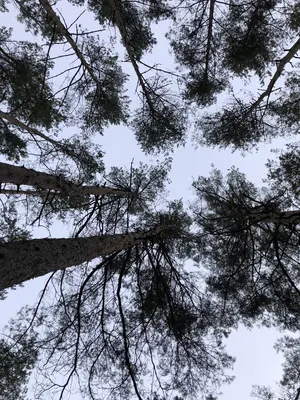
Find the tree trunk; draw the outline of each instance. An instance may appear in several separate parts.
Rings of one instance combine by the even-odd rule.
[[[54,22],[58,32],[62,34],[70,45],[81,62],[84,67],[87,71],[92,79],[95,83],[98,88],[99,84],[99,81],[93,71],[89,64],[85,59],[83,54],[65,26],[62,23],[60,18],[56,13],[48,0],[40,0],[39,2],[46,12],[48,17]]]
[[[278,62],[277,67],[274,74],[269,83],[266,89],[259,97],[251,106],[247,112],[248,116],[255,108],[258,108],[266,97],[270,96],[273,90],[276,83],[282,74],[287,64],[291,62],[291,60],[295,57],[297,53],[300,49],[300,37],[289,50],[287,54]]]
[[[31,279],[73,266],[79,265],[83,263],[121,250],[130,248],[158,235],[171,227],[166,226],[159,226],[151,230],[140,232],[134,232],[126,234],[95,236],[84,238],[37,239],[6,243],[0,244],[0,290],[8,288],[14,285],[19,284]]]
[[[275,212],[265,213],[254,213],[250,217],[250,222],[251,224],[260,222],[269,223],[278,223],[299,224],[300,222],[300,210],[294,210],[292,211]]]
[[[58,176],[42,172],[35,171],[35,170],[0,162],[0,183],[10,183],[18,186],[23,185],[38,187],[43,190],[55,191],[58,195],[60,193],[66,195],[104,195],[113,194],[118,196],[127,197],[131,195],[131,191],[121,190],[114,188],[102,186],[78,186],[74,183]]]

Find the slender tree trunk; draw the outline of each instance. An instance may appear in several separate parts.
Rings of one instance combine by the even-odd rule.
[[[10,114],[0,110],[0,118],[2,118],[14,125],[17,126],[23,130],[24,130],[35,136],[37,136],[54,145],[54,146],[63,150],[65,146],[61,143],[51,138],[35,128],[29,126],[25,124]]]
[[[247,112],[249,115],[255,108],[259,107],[262,102],[266,97],[270,96],[273,90],[276,83],[282,74],[287,64],[295,57],[297,53],[300,49],[300,38],[298,38],[296,42],[294,44],[289,50],[287,54],[278,62],[277,67],[274,74],[271,79],[266,89],[259,97],[251,106]]]
[[[81,238],[37,239],[5,243],[0,244],[0,290],[5,289],[17,284],[60,270],[75,266],[112,253],[118,251],[132,247],[141,243],[162,233],[171,227],[165,226],[159,226],[151,230],[125,234],[96,236]]]
[[[207,79],[208,75],[209,65],[209,61],[211,50],[211,45],[213,33],[214,12],[215,8],[215,0],[210,0],[209,22],[208,26],[207,43],[206,47],[205,64],[205,76]]]
[[[48,0],[39,0],[40,3],[47,13],[48,17],[50,17],[55,24],[57,29],[65,38],[72,48],[84,67],[87,71],[92,79],[98,87],[99,85],[99,80],[95,75],[91,67],[85,59],[82,53],[74,40],[67,29],[62,23],[60,18],[56,13]]]
[[[250,216],[250,218],[251,224],[259,222],[274,223],[282,223],[299,224],[300,222],[300,210],[292,210],[294,211],[290,211],[263,213],[253,213],[253,216]]]
[[[140,84],[144,94],[150,110],[153,110],[153,103],[150,96],[149,97],[149,92],[145,83],[145,79],[139,69],[137,62],[133,53],[131,49],[130,43],[128,41],[125,24],[124,24],[120,9],[120,4],[121,4],[120,0],[109,0],[109,3],[114,13],[115,20],[121,36],[128,55],[131,63],[137,76],[139,83]]]
[[[4,119],[11,124],[12,124],[18,127],[23,131],[27,132],[35,137],[39,137],[51,144],[59,151],[66,155],[74,160],[78,160],[78,155],[67,145],[62,142],[54,140],[54,139],[46,135],[38,129],[31,127],[27,125],[10,114],[0,110],[0,118]]]
[[[17,185],[18,187],[22,185],[37,187],[45,191],[50,190],[66,195],[104,195],[113,194],[118,196],[127,197],[131,195],[131,191],[121,190],[104,186],[78,186],[74,183],[58,176],[25,168],[4,163],[0,163],[0,184],[5,183],[9,183]],[[32,192],[32,195],[38,195],[38,192]],[[19,193],[17,190],[15,194]]]

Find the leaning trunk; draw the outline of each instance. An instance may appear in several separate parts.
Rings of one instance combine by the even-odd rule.
[[[252,214],[249,219],[251,224],[261,222],[268,223],[272,223],[279,224],[277,223],[288,224],[299,224],[300,222],[300,210],[292,210],[294,211],[290,211],[263,213]]]
[[[16,185],[19,187],[22,185],[37,187],[43,190],[52,191],[57,194],[70,195],[68,196],[77,195],[99,195],[99,196],[111,194],[124,197],[132,195],[130,191],[122,190],[104,186],[79,186],[74,183],[56,175],[46,173],[37,171],[23,167],[16,166],[5,163],[0,163],[0,183],[8,183]]]
[[[124,250],[139,244],[153,237],[157,237],[169,227],[160,226],[152,230],[141,232],[134,232],[126,234],[96,236],[84,238],[37,239],[0,244],[0,290],[8,288],[26,281],[35,278],[60,270],[73,266],[79,265],[85,262],[119,251]]]

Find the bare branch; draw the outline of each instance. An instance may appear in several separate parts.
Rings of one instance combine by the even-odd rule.
[[[57,15],[48,1],[49,0],[40,0],[40,3],[46,11],[48,15],[53,21],[57,27],[58,31],[64,36],[80,60],[82,64],[88,72],[93,81],[96,83],[96,84],[98,88],[99,82],[90,65],[88,64],[73,38],[61,21],[58,15]]]

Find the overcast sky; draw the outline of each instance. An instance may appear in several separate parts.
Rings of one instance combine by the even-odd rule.
[[[234,371],[236,379],[230,386],[222,388],[224,393],[220,400],[246,400],[250,399],[251,384],[259,384],[274,385],[275,381],[280,379],[281,371],[281,357],[275,353],[272,347],[279,335],[275,330],[257,329],[249,331],[241,327],[238,332],[234,332],[228,341],[228,352],[237,358]],[[265,175],[265,164],[268,158],[272,158],[271,148],[283,146],[283,140],[276,140],[270,145],[260,145],[260,151],[242,157],[239,153],[232,154],[229,149],[220,151],[216,149],[204,148],[195,149],[189,141],[185,147],[176,149],[173,155],[174,160],[171,173],[170,198],[175,199],[182,198],[186,201],[192,198],[193,194],[191,188],[192,179],[200,175],[208,175],[212,164],[226,173],[229,168],[234,165],[247,175],[255,184],[260,184]],[[104,137],[99,136],[95,139],[102,147],[106,154],[104,159],[107,170],[111,166],[129,166],[134,157],[136,163],[143,161],[148,163],[155,162],[158,157],[146,157],[139,148],[131,131],[124,127],[111,127],[105,131]],[[24,287],[12,292],[5,301],[0,302],[0,323],[1,327],[16,313],[21,306],[34,303],[47,278],[43,277],[26,283]],[[165,24],[155,25],[155,32],[160,42],[151,55],[146,58],[148,62],[159,60],[165,68],[172,68],[173,60],[164,37]],[[24,38],[24,27],[16,22],[15,13],[11,12],[1,23],[14,28],[14,35],[17,39]],[[58,8],[69,24],[80,14],[63,1]],[[55,224],[51,229],[51,237],[61,237],[69,235],[67,230],[62,230],[61,226]],[[92,30],[95,23],[89,14],[85,13],[79,21],[83,27],[87,26]],[[136,86],[136,81],[134,76],[128,86],[129,94],[133,93]],[[45,229],[40,228],[35,231],[37,237],[44,237],[49,234]],[[77,400],[81,397],[72,396],[70,400]],[[126,71],[131,72],[130,66],[126,66]]]

